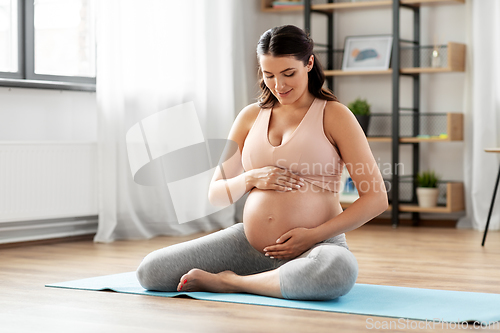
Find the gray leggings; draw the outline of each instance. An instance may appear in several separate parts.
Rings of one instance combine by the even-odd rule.
[[[324,300],[333,299],[348,293],[354,285],[358,274],[358,267],[356,258],[349,250],[343,234],[316,244],[310,249],[298,257],[289,260],[273,259],[266,256],[253,248],[248,241],[244,232],[243,223],[238,223],[227,228],[202,237],[154,251],[145,257],[137,271],[137,276],[140,283],[147,290],[176,291],[181,277],[194,267],[212,273],[218,273],[225,270],[230,270],[239,275],[250,275],[279,268],[280,290],[284,298],[300,300]]]

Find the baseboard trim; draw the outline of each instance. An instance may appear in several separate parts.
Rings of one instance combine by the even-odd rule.
[[[30,243],[34,241],[42,241],[74,237],[84,237],[89,235],[93,235],[97,232],[98,216],[86,216],[82,217],[72,217],[55,219],[43,220],[22,221],[4,222],[0,223],[0,245],[14,243]]]
[[[92,242],[95,234],[89,234],[87,235],[73,236],[57,238],[54,238],[38,240],[19,242],[6,243],[0,244],[0,250],[4,249],[20,247],[34,246],[45,245],[50,245],[62,243],[74,242],[87,241]]]

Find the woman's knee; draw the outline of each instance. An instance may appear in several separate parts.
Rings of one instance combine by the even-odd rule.
[[[149,254],[149,255],[145,257],[139,266],[136,271],[136,276],[139,282],[142,287],[149,290],[154,289],[154,271],[153,266],[151,262],[152,261],[147,258],[152,254]]]
[[[179,279],[166,272],[165,267],[165,260],[158,255],[158,250],[147,255],[136,270],[136,276],[141,286],[147,290],[170,291],[175,291]]]
[[[346,294],[350,291],[355,284],[358,273],[358,266],[357,261],[353,254],[348,250],[342,247],[329,245],[325,249],[315,248],[308,257],[294,260],[280,267],[280,281],[282,294],[285,298],[307,300],[326,300],[333,299]]]
[[[354,255],[348,250],[344,248],[340,248],[343,250],[337,251],[331,256],[331,260],[325,260],[326,266],[323,273],[326,276],[322,279],[329,287],[330,292],[328,295],[328,299],[333,299],[347,294],[354,286],[358,275],[358,264]]]

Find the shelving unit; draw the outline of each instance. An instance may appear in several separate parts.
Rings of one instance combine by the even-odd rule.
[[[392,75],[392,109],[390,115],[392,123],[390,133],[386,136],[368,137],[369,142],[386,142],[391,144],[392,166],[393,172],[391,180],[391,203],[390,208],[393,227],[399,225],[399,213],[404,212],[412,213],[414,224],[418,223],[421,213],[447,213],[460,211],[465,208],[464,201],[463,184],[455,182],[446,182],[446,203],[432,209],[422,208],[417,205],[416,191],[413,180],[409,183],[411,187],[411,200],[400,200],[400,176],[398,168],[400,158],[399,153],[400,145],[411,145],[413,153],[412,175],[419,173],[420,143],[425,142],[446,142],[463,140],[463,114],[457,113],[447,113],[446,137],[435,135],[428,137],[420,137],[421,130],[419,121],[414,121],[410,136],[401,136],[400,127],[401,110],[412,110],[412,116],[416,118],[423,116],[420,112],[420,74],[429,73],[463,72],[465,68],[465,45],[451,42],[441,46],[446,52],[444,66],[435,68],[422,63],[421,52],[434,46],[424,46],[420,44],[420,6],[434,5],[464,4],[466,0],[403,0],[395,1],[389,0],[344,2],[336,2],[329,0],[324,4],[311,4],[311,0],[304,0],[304,6],[289,8],[290,11],[304,11],[305,30],[311,32],[311,20],[313,12],[326,15],[327,19],[327,45],[322,45],[327,58],[323,62],[329,86],[333,89],[334,77],[358,75]],[[339,57],[343,51],[334,49],[333,13],[351,10],[367,10],[384,7],[392,10],[393,20],[392,34],[393,38],[393,46],[391,58],[391,69],[379,71],[341,71]],[[400,90],[400,84],[399,80],[402,75],[412,77],[413,87],[413,102],[411,108],[402,108],[399,100]],[[413,39],[409,41],[400,39],[400,11],[402,7],[413,12]],[[263,12],[279,12],[288,8],[272,9],[272,0],[261,0]],[[401,66],[402,56],[411,56],[411,62]],[[402,44],[410,44],[410,47],[402,47]],[[344,202],[343,207],[351,205]]]
[[[432,73],[455,72],[465,72],[465,44],[450,42],[446,44],[447,55],[446,62],[447,66],[434,68],[432,67],[408,67],[399,69],[400,74],[415,74]],[[344,71],[340,69],[333,69],[331,70],[325,70],[325,76],[341,76],[374,75],[387,75],[393,73],[393,69],[372,71]],[[343,50],[337,50],[338,53]]]
[[[392,74],[392,69],[387,69],[389,70],[381,70],[361,71],[353,71],[333,70],[325,70],[324,72],[326,77],[333,76],[347,76],[368,75],[385,75]]]
[[[311,6],[312,10],[321,12],[330,13],[341,10],[347,10],[364,9],[372,7],[388,7],[392,6],[393,2],[392,0],[380,0],[378,1],[354,2],[345,2],[321,4],[315,4]],[[420,6],[423,5],[437,5],[455,3],[465,3],[465,0],[399,0],[402,5]],[[294,8],[273,8],[272,5],[273,0],[261,0],[261,10],[265,12],[299,11],[303,11],[304,7],[302,6]]]
[[[440,142],[463,141],[463,113],[447,113],[445,114],[431,114],[434,116],[441,116],[446,117],[446,132],[442,133],[438,133],[428,134],[428,137],[423,137],[405,136],[400,134],[399,142],[402,143],[434,142]],[[367,139],[370,142],[392,142],[392,137],[381,135],[375,136],[369,131]],[[389,118],[393,115],[390,114],[373,114],[372,117],[381,116]],[[446,137],[439,136],[446,133]],[[420,114],[421,118],[426,114]]]
[[[422,208],[415,204],[411,204],[401,203],[399,206],[399,212],[420,213],[450,213],[462,211],[465,209],[464,192],[463,183],[459,182],[447,182],[445,196],[446,200],[445,204],[441,204],[436,207],[428,208]],[[341,204],[344,209],[350,206],[352,203],[342,202]],[[390,205],[387,211],[392,211],[392,205]]]

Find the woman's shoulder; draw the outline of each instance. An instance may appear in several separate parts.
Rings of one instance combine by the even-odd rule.
[[[351,112],[348,108],[348,107],[338,101],[327,101],[325,107],[325,115],[336,116],[341,116],[339,117],[345,116],[349,116]]]
[[[261,109],[258,102],[256,102],[248,105],[239,112],[238,117],[251,118],[256,117],[260,111]]]
[[[324,117],[324,122],[325,132],[329,133],[334,138],[340,134],[346,133],[353,129],[353,127],[357,127],[358,123],[355,117],[347,106],[337,101],[327,101],[325,108]]]
[[[232,128],[230,136],[233,137],[239,137],[243,140],[246,136],[250,130],[254,123],[261,109],[258,103],[253,103],[243,108],[237,115]]]
[[[344,126],[349,124],[356,120],[354,116],[350,110],[347,106],[337,101],[327,101],[325,106],[324,119],[326,124],[333,125]]]
[[[249,130],[251,126],[252,126],[256,119],[261,109],[258,102],[251,104],[242,109],[238,114],[236,118],[236,122],[246,127],[248,127]]]

